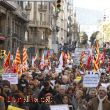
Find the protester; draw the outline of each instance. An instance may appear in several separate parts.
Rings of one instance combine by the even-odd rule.
[[[73,99],[73,105],[75,108],[75,110],[87,110],[87,103],[85,99],[83,99],[83,91],[81,90],[77,90],[76,93],[75,97]]]
[[[18,83],[19,84],[10,84],[10,82],[2,79],[1,75],[0,78],[0,94],[2,101],[0,99],[0,107],[3,107],[3,109],[0,108],[0,110],[7,110],[8,106],[10,105],[21,108],[25,110],[51,110],[49,105],[59,105],[57,106],[64,105],[69,105],[69,110],[110,110],[110,102],[107,100],[110,100],[110,86],[108,86],[110,81],[109,74],[107,74],[107,71],[100,71],[100,73],[97,72],[97,73],[99,77],[98,86],[96,87],[84,87],[83,83],[83,79],[85,75],[91,73],[91,70],[93,73],[93,68],[94,70],[92,63],[88,73],[86,72],[85,68],[81,68],[80,65],[74,65],[74,63],[70,65],[69,59],[66,59],[69,61],[64,60],[66,64],[63,64],[60,68],[59,64],[61,63],[60,61],[51,59],[51,62],[47,63],[49,64],[43,65],[43,67],[41,70],[40,59],[37,63],[34,68],[30,68],[25,72],[22,73],[19,78]],[[65,58],[67,58],[67,54],[66,56]]]
[[[92,99],[90,103],[89,102],[87,110],[110,110],[110,103],[107,98],[107,89],[106,88],[101,86],[98,91],[98,94],[96,98]]]

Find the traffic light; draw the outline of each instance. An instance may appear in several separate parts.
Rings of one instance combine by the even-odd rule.
[[[57,0],[57,9],[60,9],[61,7],[61,0]]]

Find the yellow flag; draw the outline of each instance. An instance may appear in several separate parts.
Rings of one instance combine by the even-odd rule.
[[[8,110],[26,110],[24,109],[23,109],[16,107],[9,105],[8,108]]]

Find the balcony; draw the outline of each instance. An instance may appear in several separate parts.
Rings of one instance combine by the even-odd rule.
[[[46,28],[52,30],[52,25],[51,24],[44,21],[43,22],[39,21],[30,21],[29,26],[32,27],[33,27]]]
[[[26,45],[36,45],[36,43],[37,42],[33,41],[32,37],[30,40],[29,38],[26,42],[25,40],[24,43]]]
[[[38,10],[41,12],[47,11],[47,5],[38,5]]]
[[[40,39],[39,42],[37,42],[38,45],[47,46],[48,45],[48,41],[44,39],[45,40]]]

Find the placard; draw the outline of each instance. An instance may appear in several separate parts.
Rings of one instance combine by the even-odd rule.
[[[50,110],[69,110],[69,106],[67,105],[51,105],[50,108]]]
[[[7,110],[26,110],[24,109],[23,109],[16,107],[9,105]]]
[[[98,74],[86,74],[83,78],[83,87],[89,87],[89,88],[93,87],[97,87],[99,82],[99,78],[100,79]]]
[[[9,84],[18,84],[18,74],[14,73],[5,73],[3,74],[2,75],[2,80],[7,80],[11,83]]]

